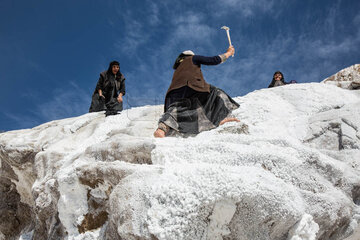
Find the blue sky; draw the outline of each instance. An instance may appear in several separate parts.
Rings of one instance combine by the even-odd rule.
[[[121,71],[126,77],[127,94],[124,98],[126,108],[137,106],[162,103],[173,74],[172,66],[175,59],[181,51],[189,49],[200,55],[213,56],[225,52],[228,46],[225,31],[220,29],[224,24],[230,27],[231,40],[236,50],[235,57],[218,66],[204,66],[203,71],[206,81],[223,89],[232,96],[241,96],[255,90],[267,87],[275,71],[279,70],[284,73],[286,81],[294,79],[301,83],[318,82],[344,68],[359,63],[360,41],[360,0],[223,0],[219,1],[205,0],[168,0],[148,1],[132,0],[102,1],[98,0],[54,1],[1,0],[0,5],[0,79],[1,83],[0,106],[0,130],[5,131],[32,127],[48,121],[81,115],[88,112],[91,96],[101,71],[106,70],[110,61],[119,60]]]

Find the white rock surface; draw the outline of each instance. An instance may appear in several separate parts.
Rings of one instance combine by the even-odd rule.
[[[316,233],[318,232],[319,228],[319,227],[317,223],[313,221],[313,217],[312,216],[308,214],[304,214],[301,220],[296,224],[294,226],[290,231],[289,233],[291,237],[290,240],[298,240],[307,239],[312,240],[316,239]]]
[[[295,84],[257,91],[235,99],[241,105],[234,113],[242,123],[228,123],[216,129],[185,138],[177,137],[154,139],[152,135],[163,106],[146,106],[123,111],[120,115],[105,117],[103,113],[90,113],[77,117],[50,122],[31,129],[0,133],[1,178],[0,239],[101,239],[240,239],[244,240],[285,239],[343,239],[350,237],[360,220],[360,91],[350,91],[327,84],[314,83],[310,84]],[[24,216],[15,215],[21,210]]]
[[[328,78],[325,79],[321,82],[328,84],[335,85],[342,88],[349,89],[360,89],[360,64],[356,64],[344,69],[333,75]]]

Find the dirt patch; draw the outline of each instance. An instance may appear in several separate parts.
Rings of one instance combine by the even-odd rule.
[[[96,229],[102,226],[108,219],[108,214],[106,211],[102,211],[98,215],[94,215],[91,213],[87,213],[84,217],[84,219],[81,224],[82,225],[78,225],[78,229],[79,233],[83,233],[90,230]]]
[[[20,194],[17,192],[15,184],[8,179],[0,176],[0,232],[5,235],[6,239],[14,239],[19,236],[23,229],[30,225],[32,217],[32,212],[30,206],[21,202]]]
[[[94,189],[99,186],[99,185],[104,183],[104,180],[102,179],[97,178],[93,179],[83,177],[79,177],[79,180],[81,184],[86,185]]]
[[[354,186],[354,188],[352,190],[352,198],[354,202],[356,205],[360,205],[360,186]]]

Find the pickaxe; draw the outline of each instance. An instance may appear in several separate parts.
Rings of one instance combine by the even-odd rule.
[[[232,45],[230,37],[230,33],[229,32],[230,28],[226,26],[224,26],[220,28],[226,30],[227,35],[229,43],[229,46],[233,46]],[[231,56],[234,57],[234,55]]]

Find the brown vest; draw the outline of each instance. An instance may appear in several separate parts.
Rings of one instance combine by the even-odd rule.
[[[167,92],[168,93],[172,90],[180,88],[184,86],[188,86],[196,91],[203,92],[210,92],[210,86],[209,84],[205,82],[200,66],[193,64],[192,60],[192,56],[188,57],[186,57],[180,64],[174,72],[171,84]]]

